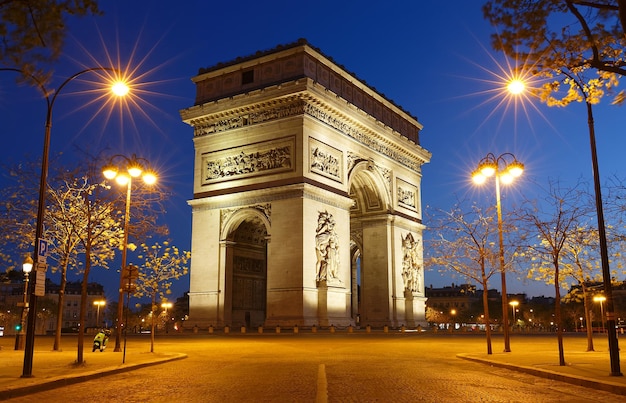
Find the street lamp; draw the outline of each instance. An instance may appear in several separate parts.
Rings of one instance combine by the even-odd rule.
[[[148,161],[133,154],[130,158],[122,155],[117,155],[113,156],[107,165],[103,167],[103,175],[110,180],[115,179],[118,184],[127,187],[125,207],[125,211],[123,231],[122,262],[120,276],[120,280],[117,321],[116,326],[116,341],[114,351],[117,352],[121,351],[121,340],[122,320],[124,301],[124,290],[126,286],[126,282],[125,275],[128,269],[126,267],[130,213],[132,178],[137,178],[141,176],[144,182],[149,185],[154,184],[157,178],[153,171],[146,167]],[[121,159],[124,170],[113,162],[117,159]]]
[[[596,215],[598,226],[598,233],[604,291],[606,301],[607,313],[606,317],[608,330],[608,340],[610,356],[611,376],[623,376],[620,368],[619,347],[616,328],[616,317],[614,309],[613,296],[611,280],[606,232],[603,209],[600,178],[595,132],[595,126],[593,114],[592,101],[589,97],[587,85],[582,82],[578,77],[561,70],[562,74],[566,75],[572,84],[577,86],[586,106],[591,157],[595,199]],[[514,85],[510,83],[507,89],[514,94],[520,94],[524,89],[524,85]]]
[[[100,326],[99,317],[100,307],[102,307],[106,305],[106,301],[104,300],[95,300],[97,301],[93,301],[93,306],[94,304],[97,308],[96,325],[98,327]]]
[[[166,318],[165,327],[166,333],[168,333],[168,326],[170,318],[168,316],[168,309],[172,308],[172,303],[170,302],[163,302],[161,305],[161,307],[165,309],[165,320]]]
[[[603,334],[606,331],[605,326],[604,310],[603,305],[606,300],[606,297],[602,295],[597,295],[593,297],[593,301],[595,302],[599,302],[600,304],[601,312],[602,330]]]
[[[508,325],[508,315],[506,283],[506,276],[504,258],[504,253],[500,188],[500,180],[504,184],[510,184],[523,173],[524,165],[516,159],[514,155],[510,153],[504,153],[497,157],[494,154],[490,153],[479,162],[476,172],[475,170],[471,177],[476,184],[484,184],[488,177],[495,176],[496,203],[498,224],[499,242],[499,259],[501,276],[502,298],[502,309],[504,337],[504,352],[510,352],[510,337]],[[512,161],[507,163],[507,159]]]
[[[112,71],[116,76],[120,76],[119,70],[111,67],[94,67],[79,71],[69,77],[55,90],[49,91],[41,80],[31,74],[19,69],[11,68],[0,68],[0,71],[13,71],[28,77],[34,81],[44,96],[47,106],[41,171],[39,187],[38,205],[34,249],[34,255],[37,259],[39,263],[45,264],[45,258],[40,255],[40,240],[42,240],[46,199],[47,179],[49,160],[49,153],[52,118],[53,107],[58,96],[66,85],[81,75],[92,72],[101,71]],[[29,300],[29,307],[27,321],[26,338],[23,371],[22,377],[32,377],[32,367],[33,361],[36,314],[37,295],[34,291],[35,289],[37,278],[36,275],[30,283],[31,290]],[[121,90],[126,86],[117,78],[112,85],[113,93],[118,96],[128,94],[128,88]]]
[[[519,304],[519,302],[515,300],[514,300],[509,303],[510,304],[512,308],[513,320],[513,326],[515,326],[517,322],[516,319],[516,311],[517,307]]]
[[[24,279],[24,288],[22,306],[22,310],[20,322],[20,327],[18,332],[16,333],[15,350],[24,350],[24,327],[26,319],[28,312],[28,295],[29,275],[32,270],[33,264],[33,260],[31,256],[27,255],[24,260],[22,267],[25,278]]]
[[[455,324],[456,326],[455,317],[457,312],[456,309],[451,309],[450,314],[451,314],[452,322],[452,329],[450,330],[455,330]]]

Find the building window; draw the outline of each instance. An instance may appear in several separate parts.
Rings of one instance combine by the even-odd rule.
[[[253,83],[254,79],[254,70],[250,70],[242,72],[242,85],[250,84]]]

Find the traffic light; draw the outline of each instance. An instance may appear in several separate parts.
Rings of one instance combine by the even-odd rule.
[[[19,332],[20,330],[21,332],[22,327],[21,323],[19,323],[15,325],[15,331]]]

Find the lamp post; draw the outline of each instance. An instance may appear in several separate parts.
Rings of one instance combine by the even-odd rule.
[[[41,172],[40,178],[34,249],[34,257],[36,257],[39,263],[45,263],[45,259],[40,257],[40,243],[43,233],[43,224],[45,211],[47,179],[49,160],[49,152],[52,121],[52,114],[55,101],[66,85],[78,77],[84,74],[97,71],[110,71],[119,76],[119,70],[111,67],[94,67],[79,71],[66,79],[61,84],[56,90],[48,91],[41,80],[34,76],[19,69],[11,68],[0,68],[0,71],[12,71],[31,78],[37,85],[46,100],[47,108],[44,137]],[[37,279],[36,275],[30,283],[31,290],[29,300],[29,306],[27,322],[25,350],[22,377],[32,377],[32,371],[34,347],[34,339],[36,315],[37,294],[34,292]],[[113,83],[111,88],[115,95],[122,96],[128,94],[128,87],[119,81]]]
[[[107,305],[105,300],[95,300],[97,301],[93,301],[93,306],[94,304],[97,308],[96,325],[98,328],[100,325],[99,319],[99,315],[100,307]]]
[[[604,309],[603,305],[606,300],[606,297],[602,295],[598,295],[593,297],[593,301],[595,302],[599,302],[600,303],[601,315],[602,329],[602,333],[606,333],[605,322],[604,313]]]
[[[513,326],[513,327],[517,324],[516,317],[516,311],[517,307],[519,304],[519,302],[515,300],[514,300],[509,303],[510,304],[512,308]]]
[[[124,301],[124,290],[127,285],[125,280],[129,280],[131,277],[125,278],[125,274],[128,270],[126,266],[127,256],[129,226],[132,182],[132,178],[137,178],[141,176],[145,183],[149,185],[156,183],[156,176],[152,170],[146,168],[147,160],[140,158],[133,154],[130,158],[122,155],[117,155],[113,156],[108,164],[103,169],[103,174],[108,180],[115,179],[118,184],[126,187],[126,195],[123,231],[122,258],[122,264],[120,274],[120,281],[116,330],[116,339],[114,351],[117,352],[121,351],[121,341],[122,321]],[[122,160],[125,171],[121,170],[119,165],[114,164],[115,159]]]
[[[33,265],[33,260],[31,256],[27,255],[24,260],[22,267],[24,275],[24,288],[22,306],[22,310],[20,322],[20,327],[18,332],[16,333],[15,350],[24,350],[24,327],[26,319],[28,312],[28,295],[29,275],[32,269]]]
[[[606,317],[609,349],[610,355],[611,376],[624,376],[621,372],[620,365],[619,346],[617,337],[616,322],[616,318],[614,307],[613,298],[606,232],[603,210],[600,177],[597,151],[595,135],[595,126],[593,114],[592,101],[588,96],[588,85],[582,82],[579,77],[568,73],[564,70],[560,70],[562,74],[566,75],[571,82],[578,87],[580,95],[583,97],[586,108],[594,186],[594,190],[596,213],[600,251],[602,275],[607,312]],[[509,93],[518,94],[524,91],[523,81],[518,84],[509,83],[508,87]]]
[[[473,181],[477,184],[481,184],[485,182],[488,177],[495,176],[496,205],[498,225],[499,243],[499,260],[501,276],[502,310],[502,322],[504,333],[504,352],[510,352],[510,336],[508,322],[508,309],[506,283],[506,275],[504,257],[502,218],[500,191],[500,180],[504,184],[509,184],[523,173],[524,165],[516,159],[514,155],[510,153],[504,153],[497,157],[494,154],[490,153],[479,162],[477,169],[472,175]],[[512,160],[507,163],[507,159]]]
[[[170,302],[163,302],[161,305],[161,307],[165,309],[165,320],[166,318],[165,327],[166,333],[168,333],[168,327],[170,319],[168,316],[168,309],[172,308],[172,303]]]

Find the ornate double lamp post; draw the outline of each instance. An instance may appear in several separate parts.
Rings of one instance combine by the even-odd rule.
[[[103,167],[103,175],[110,180],[115,179],[116,182],[122,186],[126,186],[126,196],[124,222],[123,228],[122,263],[120,274],[120,281],[116,330],[116,341],[114,351],[117,352],[121,351],[121,343],[122,321],[124,301],[124,290],[128,287],[127,282],[130,278],[126,264],[127,258],[128,238],[130,214],[132,179],[141,177],[146,184],[151,185],[155,183],[157,178],[154,172],[148,168],[148,161],[133,154],[131,157],[120,155],[113,156],[107,165]],[[115,164],[115,160],[121,161],[121,164]]]
[[[494,154],[490,153],[479,162],[477,169],[473,172],[472,177],[473,181],[477,184],[482,184],[486,182],[487,178],[494,176],[495,180],[496,203],[499,239],[499,262],[501,275],[502,311],[502,322],[504,334],[504,352],[510,352],[510,335],[508,319],[508,302],[506,284],[506,274],[504,258],[503,232],[502,223],[501,201],[500,192],[500,181],[504,184],[510,184],[523,173],[524,165],[516,159],[514,155],[510,153],[504,153],[496,157]]]

